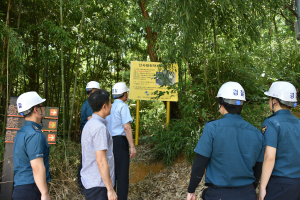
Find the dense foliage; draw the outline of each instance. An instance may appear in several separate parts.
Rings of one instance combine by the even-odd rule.
[[[5,0],[0,2],[0,59],[1,63],[0,80],[0,118],[3,126],[2,135],[4,137],[6,100],[10,96],[17,96],[27,91],[34,90],[47,99],[48,105],[61,107],[59,137],[76,140],[80,123],[80,108],[86,98],[85,91],[85,84],[92,80],[100,81],[101,88],[107,89],[110,93],[113,84],[121,80],[129,84],[130,61],[162,61],[166,67],[168,63],[179,63],[179,83],[171,88],[179,92],[179,101],[171,103],[171,120],[169,128],[165,128],[165,105],[157,101],[141,101],[141,139],[154,145],[157,158],[164,158],[168,165],[183,151],[188,157],[193,157],[193,151],[205,122],[219,117],[215,97],[219,88],[225,81],[238,81],[246,91],[247,102],[242,115],[247,120],[259,128],[265,115],[269,114],[265,105],[266,100],[263,94],[274,80],[284,80],[292,82],[296,87],[300,88],[299,46],[295,40],[294,23],[296,16],[294,1],[288,0],[269,0],[253,1],[235,0],[231,1],[217,0],[200,1],[196,0],[185,1],[179,0],[170,1],[158,0],[114,0],[106,1],[79,0],[69,1]],[[131,114],[135,116],[135,100],[130,100]],[[72,112],[72,100],[75,104]]]

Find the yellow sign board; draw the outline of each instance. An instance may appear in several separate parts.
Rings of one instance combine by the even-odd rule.
[[[159,95],[154,94],[155,91],[164,92],[168,91],[169,94],[165,93],[157,99],[163,101],[178,101],[178,92],[173,92],[166,87],[173,85],[178,82],[178,64],[172,64],[168,69],[164,69],[160,67],[161,63],[159,62],[149,62],[131,61],[130,80],[130,88],[129,97],[130,99],[145,100],[156,100],[154,98]],[[165,84],[166,86],[161,87]]]

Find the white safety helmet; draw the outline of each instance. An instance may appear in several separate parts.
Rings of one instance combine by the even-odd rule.
[[[246,101],[245,94],[245,92],[243,88],[239,83],[235,82],[227,82],[223,84],[219,90],[217,96],[216,96],[217,98],[222,97],[224,101],[225,102],[229,104],[236,105],[243,105],[243,102]]]
[[[129,90],[124,82],[120,82],[116,83],[113,87],[112,92],[114,98],[115,98],[119,97],[123,95],[123,93],[128,92]]]
[[[46,101],[46,99],[42,99],[35,91],[32,91],[24,93],[18,97],[17,102],[17,107],[18,111],[22,116],[25,115],[29,114],[32,110],[30,109],[33,108],[35,106],[40,104]]]
[[[280,104],[281,103],[290,107],[295,107],[297,104],[297,93],[296,89],[293,84],[283,81],[278,81],[273,83],[272,83],[271,87],[270,87],[268,92],[264,92],[264,94],[270,97],[276,98],[280,100]]]
[[[94,81],[90,81],[87,85],[86,87],[86,91],[90,91],[95,88],[96,89],[100,89],[100,84],[98,82]]]

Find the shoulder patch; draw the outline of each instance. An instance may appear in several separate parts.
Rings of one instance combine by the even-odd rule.
[[[263,126],[261,130],[262,134],[264,134],[267,128],[267,126]]]
[[[33,129],[38,130],[40,129],[34,125],[32,125]]]
[[[206,124],[212,122],[212,121],[216,121],[218,119],[213,119],[215,120],[211,120],[207,122],[206,123]]]
[[[276,115],[273,114],[265,118],[266,119],[270,118]]]

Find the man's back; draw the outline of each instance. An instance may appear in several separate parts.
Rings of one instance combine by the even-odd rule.
[[[107,126],[108,129],[112,136],[116,136],[120,135],[125,136],[124,125],[125,124],[129,122],[132,122],[132,120],[128,106],[122,100],[116,99],[114,103],[112,104],[111,113],[106,119],[108,123]]]
[[[300,178],[300,142],[300,121],[297,117],[293,116],[289,110],[279,110],[271,116],[265,120],[262,126],[265,127],[264,137],[266,145],[276,148],[276,158],[275,165],[273,170],[272,175],[277,176],[281,176],[289,178]]]
[[[257,161],[262,163],[263,159],[263,136],[258,129],[257,129],[249,123],[242,119],[241,115],[233,114],[227,114],[221,119],[210,122],[206,124],[203,133],[195,150],[199,154],[210,158],[207,166],[206,177],[206,182],[219,186],[234,187],[245,186],[254,182],[255,180],[253,169]]]
[[[13,155],[14,165],[14,171],[15,175],[14,178],[15,186],[35,183],[32,169],[30,161],[35,159],[39,157],[43,157],[44,164],[46,169],[47,181],[48,182],[50,181],[49,164],[49,146],[46,140],[45,135],[38,129],[42,127],[34,122],[29,121],[25,121],[25,125],[19,130],[15,138],[14,143],[14,151]]]

